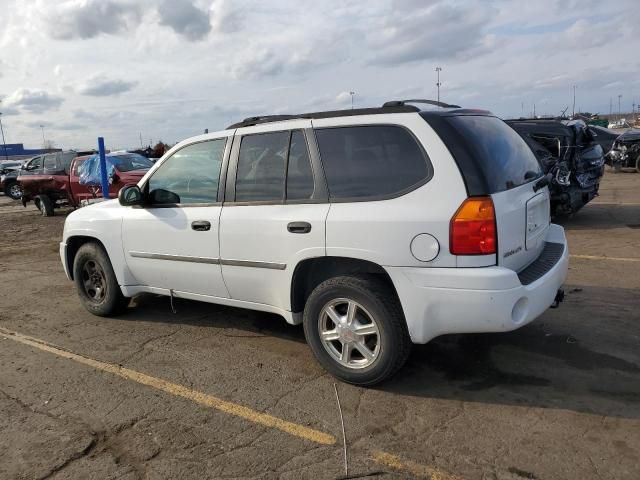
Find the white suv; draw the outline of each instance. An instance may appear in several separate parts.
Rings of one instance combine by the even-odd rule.
[[[146,292],[277,313],[293,324],[303,323],[306,338],[319,363],[336,377],[353,384],[372,385],[392,376],[406,361],[412,343],[425,343],[441,334],[508,331],[526,325],[560,299],[568,265],[568,250],[563,228],[550,223],[548,182],[530,148],[512,128],[489,112],[456,108],[423,111],[407,102],[390,102],[379,108],[251,118],[222,131],[194,137],[179,143],[163,156],[136,186],[123,187],[118,199],[76,210],[67,217],[60,253],[67,276],[75,281],[81,301],[90,312],[103,316],[115,314],[127,305],[129,297]]]

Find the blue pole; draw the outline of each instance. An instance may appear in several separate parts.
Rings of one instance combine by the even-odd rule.
[[[102,192],[104,198],[109,198],[109,183],[108,179],[106,162],[104,142],[104,137],[98,137],[98,146],[100,161],[101,180]]]

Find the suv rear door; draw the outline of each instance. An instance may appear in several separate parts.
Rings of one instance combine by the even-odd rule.
[[[469,196],[490,196],[494,205],[497,228],[497,264],[519,272],[539,257],[544,247],[550,221],[549,192],[547,188],[537,189],[536,185],[543,175],[540,165],[529,147],[520,135],[499,118],[485,114],[453,114],[437,117],[427,114],[422,114],[440,135],[451,151],[458,164],[468,189]]]
[[[223,278],[233,299],[269,305],[285,310],[290,310],[290,285],[292,273],[300,259],[325,256],[325,222],[329,207],[309,120],[287,122],[286,129],[276,124],[261,125],[239,129],[235,135],[227,179],[227,187],[220,225],[220,246]]]

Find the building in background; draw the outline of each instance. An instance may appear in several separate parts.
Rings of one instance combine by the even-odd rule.
[[[19,143],[20,144],[0,144],[0,160],[6,160],[4,159],[14,160],[25,159],[42,154],[63,151],[60,149],[55,148],[47,149],[25,149],[23,144]]]

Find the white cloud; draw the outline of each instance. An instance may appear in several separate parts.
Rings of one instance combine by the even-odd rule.
[[[6,107],[3,113],[8,114],[21,112],[32,113],[42,113],[51,110],[57,109],[63,102],[63,98],[59,96],[51,94],[43,90],[35,89],[32,90],[24,88],[19,88],[3,100],[3,105]]]
[[[171,28],[176,33],[183,36],[190,41],[195,41],[200,40],[207,36],[211,28],[208,11],[204,11],[196,7],[191,0],[163,0],[158,7],[158,11],[160,16],[160,24]]]
[[[117,34],[135,27],[140,20],[142,11],[141,7],[135,2],[123,2],[112,0],[68,0],[59,3],[51,2],[38,2],[46,16],[46,28],[52,38],[67,40],[77,38],[86,39],[95,37],[101,34]]]
[[[91,77],[79,85],[78,92],[84,95],[98,97],[118,95],[131,90],[137,85],[138,81],[131,81],[109,78],[102,74],[98,74]]]
[[[394,11],[384,18],[380,28],[368,30],[368,38],[372,47],[369,60],[371,63],[392,65],[427,60],[449,60],[482,50],[482,46],[488,41],[485,31],[493,9],[486,4],[483,9],[471,4],[461,5],[443,1],[419,2],[412,0],[398,2]]]

